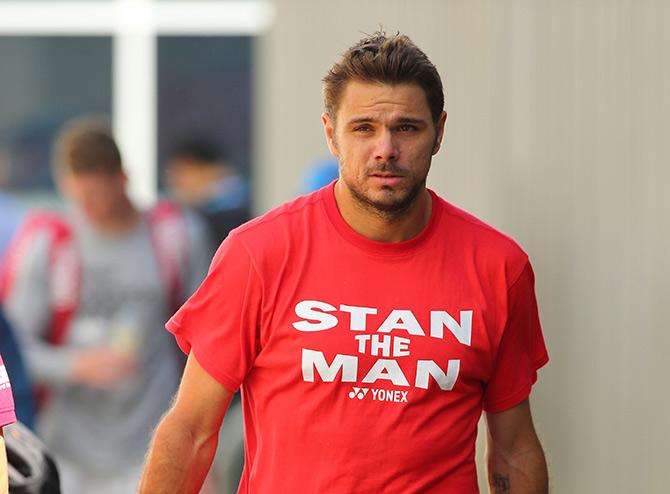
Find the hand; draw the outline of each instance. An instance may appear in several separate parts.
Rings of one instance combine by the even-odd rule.
[[[77,383],[105,390],[111,390],[122,381],[132,376],[137,372],[138,364],[135,358],[108,347],[96,347],[82,350],[76,354],[72,369],[72,379]]]

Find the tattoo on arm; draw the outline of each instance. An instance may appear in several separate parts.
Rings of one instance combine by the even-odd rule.
[[[493,474],[493,482],[494,494],[508,494],[511,492],[510,487],[510,483],[509,476],[497,474]]]

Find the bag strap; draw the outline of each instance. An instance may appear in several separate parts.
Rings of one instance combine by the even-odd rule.
[[[172,202],[163,200],[150,210],[148,215],[152,241],[161,277],[166,288],[170,309],[176,311],[182,302],[183,281],[181,267],[187,265],[188,257],[188,246],[184,216],[182,210]]]
[[[48,283],[51,315],[49,326],[44,337],[50,344],[59,345],[65,341],[71,320],[80,302],[81,278],[81,262],[71,227],[64,218],[54,212],[40,211],[28,216],[10,244],[4,261],[0,278],[0,297],[3,301],[8,297],[14,283],[22,259],[38,235],[46,234],[48,238]]]
[[[47,211],[38,211],[28,216],[11,242],[0,270],[0,300],[4,301],[11,292],[21,260],[31,246],[38,235],[47,233],[49,242],[48,263],[48,278],[51,316],[50,323],[45,334],[45,340],[54,345],[60,345],[66,340],[69,325],[80,303],[82,270],[80,253],[75,242],[71,226],[61,215]],[[182,281],[181,268],[188,259],[186,232],[183,213],[179,207],[168,201],[160,201],[148,214],[152,241],[161,277],[167,293],[170,309],[176,310],[182,302]]]

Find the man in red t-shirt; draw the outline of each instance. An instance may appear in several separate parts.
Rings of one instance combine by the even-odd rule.
[[[528,399],[538,369],[548,361],[537,312],[533,274],[527,256],[514,241],[437,196],[425,186],[432,157],[440,148],[446,118],[441,80],[433,64],[406,36],[376,33],[350,48],[324,79],[325,112],[323,118],[327,142],[340,167],[340,179],[314,193],[284,205],[234,230],[219,248],[204,283],[167,324],[189,359],[177,399],[154,435],[139,492],[198,492],[216,449],[217,432],[233,392],[241,387],[245,421],[246,462],[239,493],[476,493],[475,440],[482,410],[487,415],[489,484],[493,492],[546,493],[547,487],[546,461],[532,423]]]

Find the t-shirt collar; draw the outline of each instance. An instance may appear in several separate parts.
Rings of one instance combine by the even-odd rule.
[[[428,223],[420,233],[411,239],[399,242],[383,242],[372,240],[362,235],[351,228],[341,215],[335,197],[335,185],[338,180],[335,180],[319,191],[328,217],[331,223],[341,236],[358,247],[371,253],[383,255],[399,256],[412,253],[430,237],[435,229],[442,210],[442,203],[434,192],[428,188],[432,201],[431,216]]]

